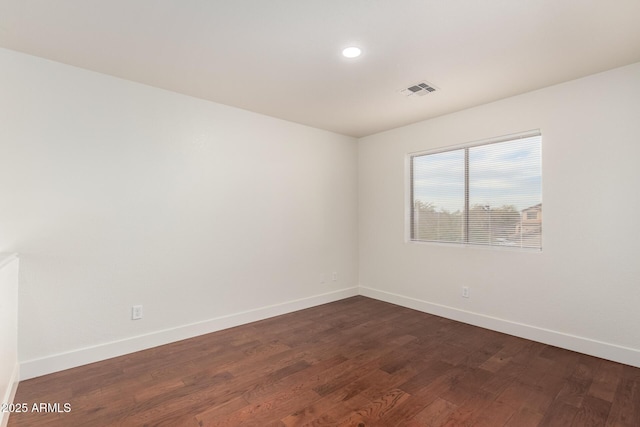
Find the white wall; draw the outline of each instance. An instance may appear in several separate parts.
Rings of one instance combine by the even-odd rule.
[[[0,253],[0,394],[1,398],[0,403],[11,403],[17,389],[19,377],[18,346],[18,273],[19,259],[13,254],[6,254]],[[0,412],[0,426],[6,426],[8,422],[9,412]]]
[[[449,317],[640,366],[639,251],[633,241],[640,233],[637,159],[640,152],[640,63],[369,137],[358,142],[347,137],[133,83],[6,50],[0,51],[0,251],[20,252],[19,355],[22,379],[352,295],[359,280],[361,293]],[[406,153],[540,128],[543,136],[544,250],[538,253],[405,243]],[[129,320],[133,304],[144,304],[144,320]],[[469,300],[459,297],[462,284],[472,288]],[[339,272],[339,281],[331,281],[332,271]]]
[[[640,67],[640,63],[364,138],[359,141],[359,252],[361,293],[460,320],[635,365],[640,367],[640,308],[640,252],[638,248],[640,200],[640,166]],[[543,195],[544,213],[542,253],[532,253],[405,242],[406,176],[405,160],[407,153],[459,144],[523,131],[541,129],[543,141]],[[461,299],[462,285],[470,286],[471,298]]]
[[[351,138],[154,88],[6,50],[0,50],[0,144],[0,250],[21,253],[19,339],[23,379],[181,338],[357,294],[357,143]],[[133,304],[144,305],[144,319],[136,321],[129,320]],[[338,271],[338,281],[331,281],[331,272]]]

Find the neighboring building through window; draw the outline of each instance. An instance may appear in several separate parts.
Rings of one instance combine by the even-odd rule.
[[[411,195],[410,218],[410,237],[412,241],[424,241],[542,249],[542,204],[541,141],[540,133],[535,131],[442,150],[410,155]]]

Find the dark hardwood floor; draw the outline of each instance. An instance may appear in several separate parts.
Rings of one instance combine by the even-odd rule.
[[[8,426],[247,426],[396,426],[613,426],[640,427],[640,369],[490,331],[363,297],[356,297],[325,305],[21,382],[14,403],[19,404],[60,403],[60,413],[32,412],[11,414]],[[64,413],[64,403],[70,404],[71,411]]]

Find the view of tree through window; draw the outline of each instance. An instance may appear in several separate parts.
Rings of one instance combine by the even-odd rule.
[[[484,144],[474,144],[453,150],[411,155],[411,239],[417,241],[429,241],[529,248],[542,248],[542,215],[541,138],[539,133],[499,139]]]

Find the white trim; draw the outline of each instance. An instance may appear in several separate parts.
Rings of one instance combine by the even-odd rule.
[[[408,158],[421,156],[424,155],[435,154],[467,148],[477,147],[478,146],[487,145],[521,139],[542,136],[540,129],[534,129],[532,130],[504,135],[458,144],[413,152],[407,153]]]
[[[526,253],[541,254],[543,253],[542,248],[524,247],[500,245],[479,244],[467,243],[446,242],[442,241],[431,241],[413,240],[409,240],[404,243],[415,245],[427,245],[440,246],[456,248],[465,248],[487,250],[496,250],[500,251]]]
[[[18,259],[18,257],[17,253],[0,253],[0,268],[2,268],[14,260]]]
[[[547,329],[511,321],[421,300],[361,286],[360,295],[376,299],[431,314],[492,330],[535,341],[633,366],[640,367],[640,350]]]
[[[1,403],[6,403],[10,404],[14,402],[15,395],[17,390],[20,378],[20,365],[17,363],[15,363],[11,378],[7,388],[4,393],[4,397]],[[7,427],[10,414],[9,412],[0,412],[0,427]]]
[[[22,380],[28,379],[79,366],[178,341],[280,315],[351,297],[358,295],[358,287],[354,287],[263,307],[164,330],[121,340],[52,355],[37,359],[28,360],[21,363]]]

